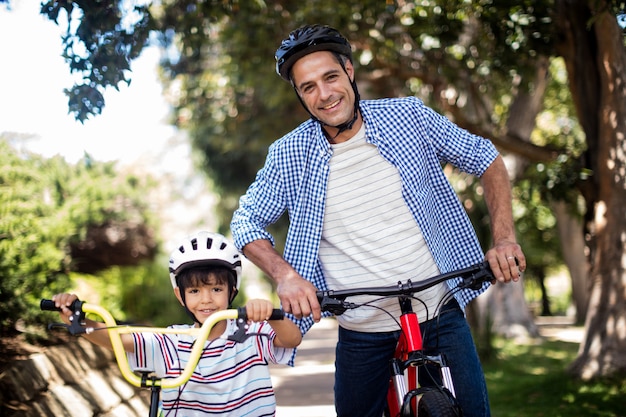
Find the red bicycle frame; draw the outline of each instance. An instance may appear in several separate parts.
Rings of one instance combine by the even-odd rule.
[[[450,372],[441,355],[427,356],[423,355],[422,336],[418,318],[412,307],[411,298],[407,297],[398,297],[402,312],[400,319],[401,331],[393,359],[390,364],[391,372],[387,400],[390,416],[394,417],[400,415],[408,393],[413,392],[419,388],[418,367],[428,362],[434,362],[439,364],[443,384],[455,397],[455,393]],[[417,409],[417,396],[411,396],[411,406],[413,410]]]

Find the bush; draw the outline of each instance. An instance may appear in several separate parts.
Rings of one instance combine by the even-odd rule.
[[[61,157],[45,158],[31,153],[19,152],[11,147],[5,138],[0,137],[0,335],[11,333],[17,320],[23,320],[27,324],[40,322],[39,300],[60,291],[66,291],[71,285],[69,274],[72,270],[74,263],[71,257],[71,245],[86,238],[89,228],[102,225],[112,220],[123,220],[130,215],[141,218],[132,221],[143,224],[151,224],[144,201],[146,192],[145,186],[132,176],[121,176],[111,163],[96,163],[87,156],[75,165],[69,164]]]

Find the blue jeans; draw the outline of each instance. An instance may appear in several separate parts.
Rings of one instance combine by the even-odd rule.
[[[335,405],[338,417],[381,417],[385,406],[389,377],[389,360],[393,357],[399,332],[365,333],[347,330],[340,327],[338,343],[336,348],[335,397]],[[464,417],[489,417],[490,413],[486,385],[483,372],[468,324],[456,301],[452,300],[443,307],[439,317],[420,324],[425,350],[434,349],[444,353],[451,371],[457,398],[462,408]],[[421,384],[428,385],[428,381],[419,380]]]

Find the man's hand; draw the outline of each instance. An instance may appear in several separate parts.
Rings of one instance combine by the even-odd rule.
[[[277,293],[281,302],[282,308],[285,312],[293,314],[298,319],[312,315],[315,322],[319,322],[321,318],[321,308],[317,299],[315,286],[305,279],[287,262],[282,257],[273,247],[269,241],[264,239],[249,242],[243,249],[244,255],[275,281],[277,285]]]
[[[519,244],[511,241],[500,241],[491,249],[487,252],[485,258],[488,262],[497,282],[507,283],[511,281],[517,282],[526,268],[526,260]]]
[[[294,270],[290,276],[281,278],[277,287],[277,293],[281,301],[283,310],[292,314],[298,319],[312,315],[315,322],[319,322],[321,318],[321,309],[316,294],[317,289],[308,281],[302,277]]]

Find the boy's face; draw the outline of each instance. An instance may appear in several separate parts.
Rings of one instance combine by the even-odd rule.
[[[184,304],[181,295],[181,288],[176,288],[175,293],[180,303],[188,309],[201,324],[214,312],[227,309],[229,305],[229,291],[228,284],[224,283],[219,283],[214,277],[210,277],[204,282],[197,280],[184,289],[185,302]]]

